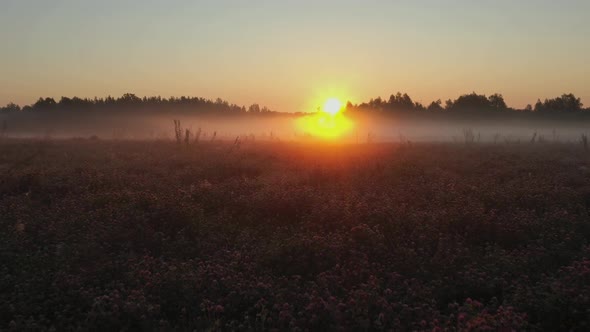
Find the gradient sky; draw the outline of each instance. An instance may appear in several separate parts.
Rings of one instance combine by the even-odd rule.
[[[462,93],[502,93],[510,106],[522,107],[537,100],[572,92],[590,106],[590,19],[590,0],[511,0],[482,1],[472,0],[315,0],[271,0],[267,1],[193,0],[160,1],[150,0],[0,0],[0,106],[12,101],[20,104],[34,102],[39,96],[118,96],[126,92],[142,95],[219,97],[240,104],[260,103],[281,111],[304,111],[322,98],[333,95],[356,102],[401,91],[426,104],[433,100],[455,98]]]

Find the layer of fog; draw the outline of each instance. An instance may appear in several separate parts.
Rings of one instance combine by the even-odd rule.
[[[81,113],[56,111],[46,113],[34,112],[11,114],[0,114],[0,135],[6,137],[29,138],[56,138],[93,137],[103,139],[157,139],[174,140],[174,119],[180,120],[183,133],[188,129],[194,137],[195,132],[201,131],[201,139],[233,140],[237,137],[260,140],[277,140],[286,141],[315,139],[317,135],[298,125],[297,116],[287,115],[245,115],[197,116],[184,114],[140,113],[97,113],[89,112]],[[337,140],[347,142],[386,142],[413,141],[462,142],[471,134],[475,141],[488,142],[511,142],[526,141],[532,139],[550,141],[579,141],[582,134],[587,134],[590,128],[582,123],[571,123],[539,121],[474,121],[407,119],[392,117],[375,118],[364,116],[351,117],[355,127],[342,135]]]

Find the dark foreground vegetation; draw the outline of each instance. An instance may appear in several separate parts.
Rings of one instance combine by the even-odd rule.
[[[253,143],[230,149],[230,143],[215,142],[186,147],[169,142],[105,142],[97,140],[43,141],[4,140],[0,144],[0,330],[22,330],[296,330],[588,330],[590,326],[590,158],[581,146],[560,144],[418,145],[316,145],[276,143]]]

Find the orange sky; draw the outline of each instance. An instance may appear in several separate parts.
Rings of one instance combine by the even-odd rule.
[[[510,106],[522,107],[537,100],[572,92],[590,106],[590,65],[586,58],[590,51],[590,43],[585,43],[590,27],[586,15],[590,10],[590,2],[572,0],[560,2],[541,0],[478,2],[463,0],[444,1],[306,1],[293,2],[263,1],[190,1],[150,2],[135,0],[122,2],[111,0],[92,3],[68,0],[42,1],[24,1],[8,0],[0,14],[0,42],[3,46],[0,68],[0,105],[11,101],[21,104],[34,102],[39,96],[118,96],[127,92],[143,95],[220,97],[231,102],[248,105],[257,102],[279,111],[307,111],[318,106],[320,100],[333,96],[359,103],[378,96],[386,98],[397,91],[406,92],[415,100],[427,104],[432,100],[454,98],[463,93],[502,93]]]

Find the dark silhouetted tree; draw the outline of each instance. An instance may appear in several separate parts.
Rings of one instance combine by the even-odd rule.
[[[372,99],[370,100],[368,104],[370,108],[378,109],[380,110],[384,108],[385,104],[381,97],[376,97],[378,98]]]
[[[507,106],[502,95],[500,94],[493,94],[488,97],[490,107],[495,110],[506,110]]]
[[[428,107],[427,110],[433,112],[439,112],[444,110],[442,106],[442,102],[439,98],[437,101],[433,101]]]
[[[21,110],[20,106],[17,105],[11,102],[12,103],[8,103],[5,107],[0,107],[0,112],[3,113],[7,113],[18,112]]]
[[[535,104],[534,109],[535,112],[540,112],[544,111],[544,106],[543,101],[542,103],[540,99],[539,98]]]
[[[410,111],[416,109],[416,104],[412,100],[408,94],[399,92],[394,95],[392,94],[389,99],[387,103],[387,108],[392,110],[401,111]]]
[[[42,99],[44,98],[39,98],[37,102],[33,104],[32,108],[36,111],[48,111],[52,110],[56,108],[57,104],[53,98],[48,98]]]
[[[582,110],[583,105],[580,98],[578,98],[573,94],[563,94],[562,96],[551,99],[546,99],[542,103],[539,99],[535,106],[535,111],[540,112],[578,112]]]
[[[261,112],[261,108],[260,108],[259,104],[255,104],[257,103],[253,104],[248,108],[248,112],[251,113],[259,113]]]
[[[455,101],[447,100],[445,109],[452,111],[500,111],[507,110],[508,108],[501,94],[493,94],[488,97],[472,92],[474,93],[459,96]]]

